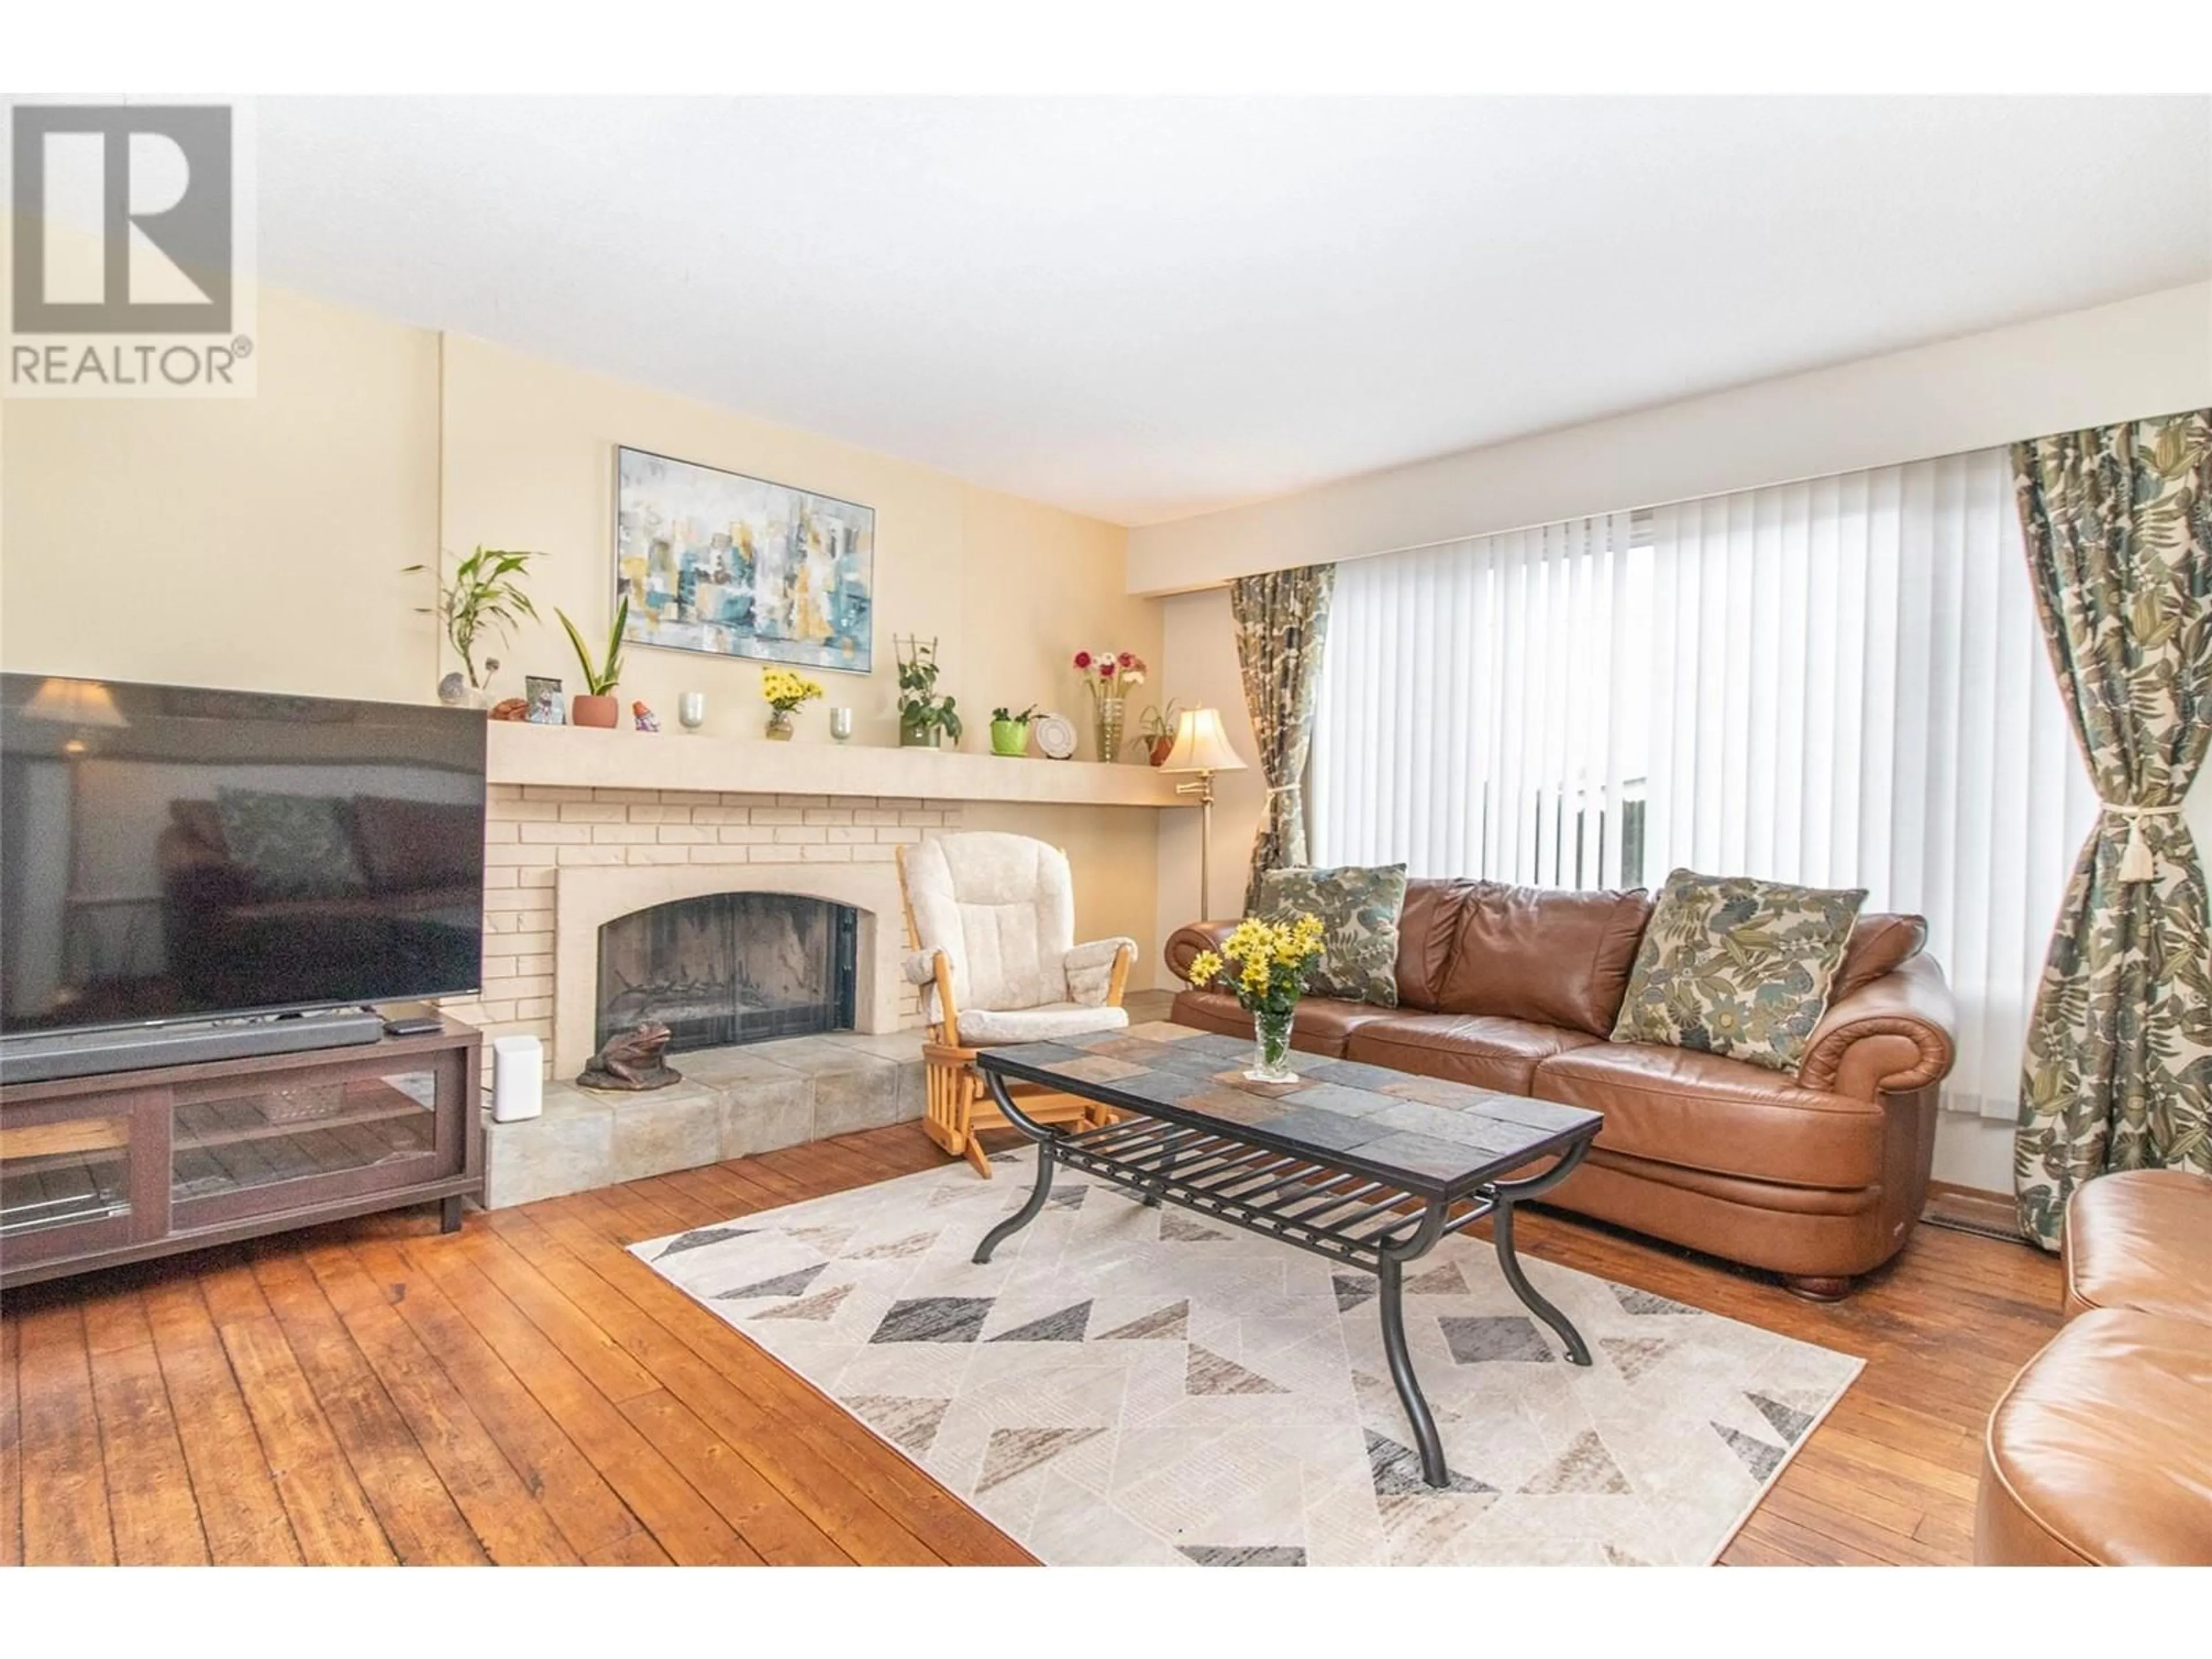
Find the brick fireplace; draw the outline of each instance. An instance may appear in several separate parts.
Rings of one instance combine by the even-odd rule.
[[[800,795],[494,783],[488,801],[485,981],[480,997],[447,1004],[453,1012],[492,1035],[526,1031],[545,1041],[552,1076],[574,1076],[597,1046],[601,927],[659,906],[732,893],[789,895],[823,901],[854,911],[852,1029],[865,1034],[920,1029],[920,994],[899,973],[904,935],[895,865],[896,848],[960,823],[957,804],[914,798]]]

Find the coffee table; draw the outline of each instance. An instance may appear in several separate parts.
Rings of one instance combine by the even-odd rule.
[[[1502,1274],[1523,1304],[1559,1337],[1572,1364],[1590,1364],[1587,1345],[1567,1318],[1529,1285],[1515,1253],[1513,1208],[1558,1185],[1579,1164],[1602,1125],[1601,1114],[1358,1062],[1297,1054],[1297,1082],[1268,1085],[1245,1080],[1251,1042],[1158,1022],[1095,1036],[981,1050],[976,1064],[1006,1118],[1038,1146],[1035,1184],[1024,1207],[988,1231],[974,1253],[978,1264],[1042,1212],[1059,1165],[1081,1170],[1139,1194],[1149,1206],[1165,1200],[1376,1273],[1384,1351],[1429,1486],[1443,1487],[1449,1478],[1432,1414],[1421,1391],[1407,1344],[1402,1304],[1403,1270],[1443,1239],[1487,1217]],[[1007,1081],[1037,1083],[1133,1115],[1107,1127],[1072,1132],[1027,1118]],[[1545,1158],[1550,1167],[1516,1180],[1502,1177]]]

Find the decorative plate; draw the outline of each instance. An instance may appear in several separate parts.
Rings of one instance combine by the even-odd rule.
[[[1037,717],[1032,726],[1040,751],[1048,757],[1063,761],[1073,757],[1078,746],[1078,734],[1074,724],[1059,714],[1047,714]]]

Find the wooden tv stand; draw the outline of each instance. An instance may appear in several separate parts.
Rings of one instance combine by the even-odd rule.
[[[447,1019],[439,1031],[337,1049],[169,1066],[10,1086],[0,1094],[0,1285],[16,1285],[403,1206],[440,1200],[447,1231],[459,1229],[463,1200],[483,1193],[479,1033]]]

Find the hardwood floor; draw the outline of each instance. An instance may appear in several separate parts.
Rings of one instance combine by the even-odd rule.
[[[815,1391],[624,1252],[626,1243],[939,1164],[942,1157],[910,1123],[518,1209],[470,1215],[459,1235],[438,1235],[434,1208],[403,1212],[9,1293],[0,1313],[0,1559],[11,1563],[1018,1563],[1021,1549]],[[2027,1247],[1923,1226],[1904,1256],[1838,1306],[1809,1305],[1766,1280],[1585,1223],[1530,1213],[1520,1234],[1526,1252],[1866,1358],[1869,1364],[1727,1551],[1729,1563],[1957,1563],[1968,1559],[1982,1425],[2003,1384],[2057,1325],[2057,1266]]]

